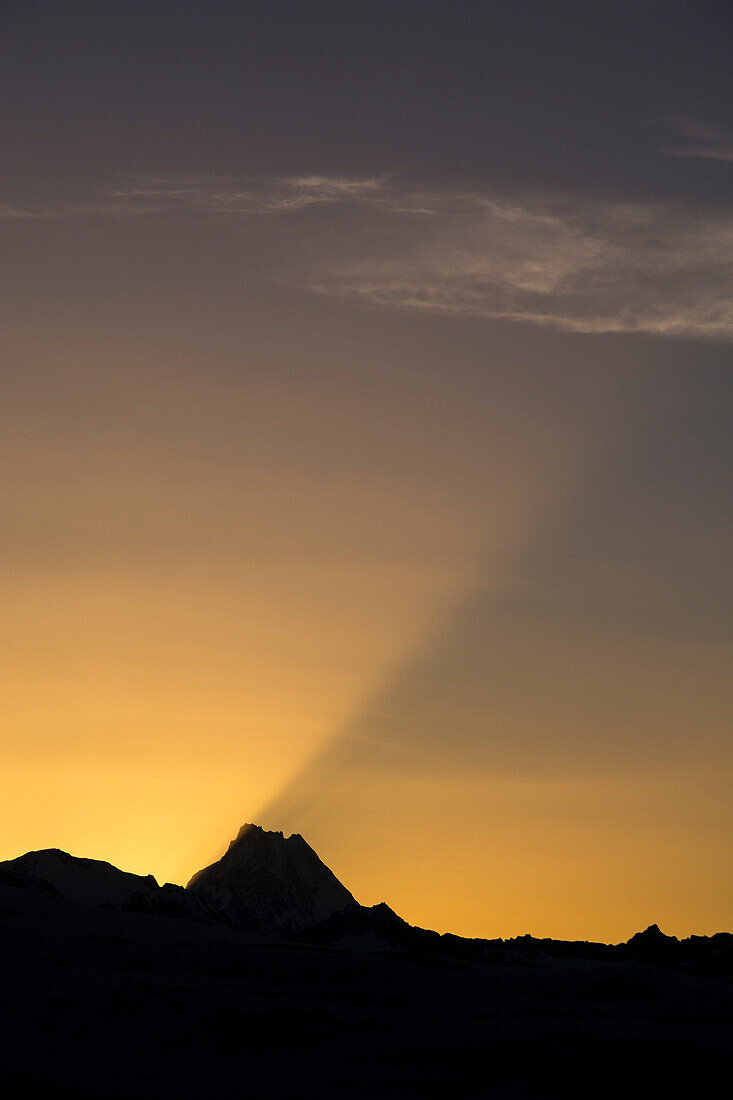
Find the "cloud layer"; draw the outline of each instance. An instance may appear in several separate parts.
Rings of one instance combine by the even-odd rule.
[[[18,220],[64,216],[153,216],[165,213],[239,221],[244,232],[256,221],[283,219],[285,239],[272,235],[275,276],[327,297],[347,299],[378,307],[529,323],[579,333],[640,333],[733,341],[733,216],[727,209],[695,210],[671,204],[602,202],[563,196],[508,198],[480,190],[407,187],[390,178],[352,179],[322,176],[240,179],[230,178],[157,176],[136,178],[96,196],[94,201],[51,212],[0,205],[0,218]],[[318,216],[318,233],[309,232],[292,247],[302,218]],[[683,155],[709,155],[697,149]]]
[[[569,199],[506,201],[482,193],[424,194],[394,198],[405,235],[394,230],[387,254],[328,264],[309,285],[316,291],[390,307],[533,323],[581,333],[641,332],[658,335],[733,339],[732,257],[733,253],[733,219],[729,215],[686,212],[669,206],[596,203]],[[418,209],[423,216],[417,233],[414,224]]]
[[[337,177],[311,176],[287,178],[258,178],[238,180],[229,178],[158,176],[139,178],[126,186],[110,192],[108,197],[122,210],[132,212],[152,212],[175,209],[234,216],[249,216],[297,212],[316,205],[343,203],[367,204],[380,197],[381,181],[377,179],[356,180]]]

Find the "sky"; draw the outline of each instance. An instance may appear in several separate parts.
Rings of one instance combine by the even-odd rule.
[[[468,935],[624,939],[653,922],[679,937],[731,928],[732,865],[730,639],[733,80],[729,60],[733,13],[728,3],[447,0],[95,0],[6,0],[0,11],[0,454],[2,461],[0,859],[51,846],[179,883],[220,855],[244,821],[302,834],[363,904],[386,901],[410,923]]]

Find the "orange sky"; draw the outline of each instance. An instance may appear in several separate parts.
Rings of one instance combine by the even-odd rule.
[[[566,564],[555,530],[585,508],[584,493],[616,459],[613,431],[623,414],[629,386],[564,370],[557,394],[528,395],[505,367],[477,391],[469,360],[464,375],[406,386],[375,370],[371,386],[334,396],[333,370],[315,384],[228,375],[214,380],[174,374],[174,354],[60,334],[57,339],[18,341],[8,352],[38,389],[17,399],[15,430],[4,437],[5,514],[14,520],[5,544],[2,857],[52,845],[178,882],[216,856],[244,819],[303,833],[363,902],[386,900],[413,923],[475,935],[541,934],[619,939],[654,919],[676,935],[722,928],[727,914],[725,788],[722,778],[725,664],[713,642],[660,630],[654,592],[640,596],[620,565]],[[362,340],[373,321],[348,319],[322,336],[325,355],[342,339]],[[416,331],[402,354],[444,356]],[[318,753],[342,742],[334,760]],[[267,453],[273,424],[279,440]]]
[[[0,41],[0,78],[12,82],[1,134],[10,159],[0,181],[0,435],[1,485],[0,859],[51,846],[180,883],[219,854],[245,821],[302,833],[361,902],[386,901],[412,923],[476,936],[544,935],[620,940],[653,922],[677,936],[730,928],[733,838],[730,797],[730,271],[729,141],[711,56],[726,39],[707,20],[634,23],[591,9],[569,25],[487,3],[463,21],[453,3],[425,18],[422,5],[336,5],[328,27],[283,5],[211,5],[161,23],[162,6],[16,9]]]

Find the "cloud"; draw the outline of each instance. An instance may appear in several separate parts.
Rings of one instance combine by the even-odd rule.
[[[174,213],[238,220],[244,229],[260,220],[288,217],[287,237],[270,236],[275,276],[324,296],[394,309],[520,322],[578,333],[637,333],[729,341],[733,339],[733,216],[727,209],[697,210],[672,204],[607,202],[566,196],[525,196],[510,199],[484,190],[409,187],[389,177],[354,179],[344,177],[311,175],[286,178],[246,178],[159,176],[135,177],[82,203],[49,213],[0,206],[0,219],[84,215],[118,217]],[[305,245],[293,250],[293,219],[319,212],[318,232],[304,237]]]
[[[733,135],[717,127],[696,122],[686,119],[676,119],[673,123],[676,133],[675,143],[663,149],[664,153],[675,156],[708,159],[725,162],[733,162]]]
[[[35,211],[12,204],[0,201],[0,221],[23,221],[35,219],[53,217],[53,213],[41,210]]]
[[[722,340],[733,339],[733,300],[730,294],[733,247],[733,216],[721,214],[698,214],[660,205],[598,203],[568,199],[508,201],[474,193],[412,197],[412,203],[398,202],[404,219],[419,209],[430,216],[415,234],[414,223],[401,237],[394,226],[387,253],[327,264],[309,284],[317,292],[394,308],[525,322],[581,333],[643,332],[657,335],[704,337]]]
[[[733,338],[733,303],[729,289],[732,284],[733,218],[728,212],[697,212],[667,204],[602,202],[560,196],[508,199],[482,190],[408,187],[388,177],[360,179],[314,176],[247,180],[163,177],[140,179],[109,195],[116,203],[149,210],[178,210],[233,217],[299,215],[317,207],[334,207],[334,233],[326,225],[295,271],[286,257],[287,279],[322,295],[388,308],[522,322],[580,333],[637,333],[729,340]]]
[[[360,180],[312,175],[292,178],[259,178],[239,179],[230,177],[163,175],[130,176],[120,185],[95,192],[92,200],[35,209],[0,202],[0,220],[64,218],[83,215],[114,216],[154,215],[172,211],[236,217],[286,214],[321,205],[348,204],[366,205],[381,201],[382,180],[369,178]]]
[[[312,175],[292,178],[256,178],[239,180],[234,178],[162,176],[138,178],[107,194],[118,208],[149,213],[175,209],[215,215],[242,216],[281,214],[300,211],[312,206],[342,203],[368,204],[381,190],[381,181],[377,179],[360,180]]]

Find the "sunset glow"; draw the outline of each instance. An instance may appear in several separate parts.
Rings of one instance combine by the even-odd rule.
[[[565,37],[539,10],[528,29],[510,5],[465,5],[467,24],[424,20],[420,4],[328,6],[329,20],[279,4],[195,5],[174,20],[165,5],[16,7],[4,26],[0,68],[12,87],[2,133],[8,156],[0,185],[2,271],[0,452],[2,476],[0,860],[51,846],[180,884],[221,853],[244,821],[301,834],[362,904],[385,901],[412,924],[474,936],[534,935],[619,941],[655,921],[678,937],[729,928],[733,898],[729,646],[731,249],[730,142],[707,82],[720,33],[671,22],[658,51],[672,64],[691,34],[701,38],[679,80],[649,81],[634,37],[608,15],[575,28],[572,95],[555,76],[569,65]],[[624,81],[598,62],[606,46],[626,67]]]

